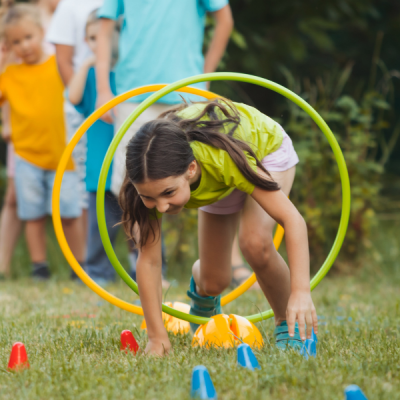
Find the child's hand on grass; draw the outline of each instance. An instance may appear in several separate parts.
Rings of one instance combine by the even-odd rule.
[[[288,304],[286,314],[287,322],[289,330],[289,336],[294,337],[295,323],[298,320],[300,336],[303,341],[311,338],[312,328],[314,328],[315,334],[318,334],[318,323],[316,310],[312,300],[310,291],[297,291],[291,293]]]
[[[169,353],[172,349],[171,343],[170,342],[168,336],[166,338],[160,339],[149,339],[148,343],[145,350],[145,354],[149,355],[153,355],[162,357],[169,354]]]

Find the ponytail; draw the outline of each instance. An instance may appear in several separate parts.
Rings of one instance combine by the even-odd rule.
[[[280,189],[279,185],[274,181],[269,173],[262,164],[251,147],[247,143],[235,138],[233,135],[240,122],[240,116],[237,110],[232,103],[225,99],[221,99],[215,101],[209,102],[201,113],[193,119],[181,120],[177,123],[186,132],[189,142],[196,141],[221,149],[227,152],[243,175],[249,182],[262,189],[269,191],[275,191]],[[256,164],[270,179],[266,179],[260,176],[252,169],[247,160],[245,153],[246,152],[256,160]],[[217,112],[220,111],[226,119],[219,119]],[[221,130],[231,127],[227,134],[221,133]],[[166,117],[171,117],[176,120],[177,119],[167,112]],[[201,120],[206,114],[210,120]]]

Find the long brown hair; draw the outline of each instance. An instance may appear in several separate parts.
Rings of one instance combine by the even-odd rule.
[[[147,180],[158,180],[173,176],[183,175],[187,170],[191,162],[195,159],[189,142],[197,141],[223,150],[227,152],[245,178],[254,185],[265,190],[272,191],[279,190],[279,186],[272,178],[260,161],[249,144],[232,136],[240,123],[240,115],[232,103],[224,99],[219,99],[207,102],[202,112],[192,119],[181,119],[177,113],[190,105],[185,103],[160,115],[158,119],[148,122],[142,126],[128,144],[126,154],[126,174],[119,198],[120,205],[123,211],[122,223],[127,234],[136,244],[133,233],[135,223],[139,224],[140,232],[139,247],[144,246],[151,234],[155,240],[155,233],[150,223],[151,219],[156,219],[156,210],[146,208],[133,183],[141,183]],[[270,178],[266,179],[257,174],[248,163],[245,152],[255,158],[257,166]],[[207,120],[201,120],[205,115]]]

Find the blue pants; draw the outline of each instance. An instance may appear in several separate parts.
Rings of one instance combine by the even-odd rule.
[[[114,267],[111,264],[104,249],[101,239],[97,221],[96,206],[96,192],[89,192],[88,224],[88,230],[87,257],[85,270],[90,277],[95,280],[98,279],[110,281],[115,280],[116,274]],[[105,195],[105,210],[106,224],[112,245],[114,246],[120,226],[114,226],[121,221],[122,212],[119,206],[117,198],[108,190]],[[167,266],[165,258],[165,249],[164,242],[162,242],[163,246],[162,257],[162,268],[163,276],[165,276]],[[130,274],[136,281],[136,264],[134,261],[130,267]],[[138,257],[130,257],[130,259],[135,259]]]

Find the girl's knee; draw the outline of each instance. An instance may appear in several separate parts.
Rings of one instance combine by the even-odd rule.
[[[269,236],[253,234],[254,235],[242,235],[239,238],[239,242],[240,248],[246,260],[249,262],[254,270],[258,266],[266,268],[265,267],[273,254],[276,250],[273,243],[273,238]]]
[[[62,222],[62,226],[63,224],[64,228],[66,227],[70,227],[77,223],[78,218],[62,218],[61,220]]]
[[[231,276],[228,272],[225,276],[212,276],[208,277],[207,274],[201,273],[200,266],[200,260],[197,260],[193,267],[193,273],[197,285],[200,289],[202,296],[216,296],[222,293],[225,289],[229,287],[231,280]]]
[[[4,204],[6,207],[13,208],[17,208],[17,202],[16,193],[14,188],[8,188],[5,195],[4,200]]]
[[[225,289],[229,287],[231,279],[230,275],[229,278],[225,279],[226,278],[217,280],[219,281],[213,280],[204,280],[202,283],[202,289],[208,297],[209,296],[216,296],[221,294]]]

